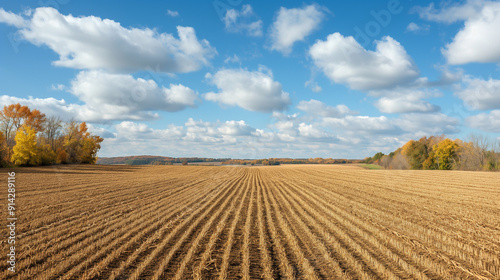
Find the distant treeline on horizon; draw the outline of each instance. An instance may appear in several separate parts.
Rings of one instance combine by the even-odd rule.
[[[343,159],[321,158],[298,159],[288,158],[249,159],[214,158],[202,158],[194,157],[178,158],[158,156],[126,156],[124,157],[106,157],[98,158],[97,164],[116,164],[139,165],[169,165],[178,164],[199,163],[217,163],[223,165],[269,165],[292,164],[336,164],[359,163],[363,160]]]

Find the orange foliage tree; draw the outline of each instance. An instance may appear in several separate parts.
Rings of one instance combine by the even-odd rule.
[[[18,103],[7,106],[4,106],[3,110],[0,113],[0,129],[6,138],[8,145],[13,145],[13,140],[19,128],[24,125],[28,126],[34,129],[36,133],[42,131],[45,120],[45,115],[38,110],[30,110],[27,106],[23,106]]]

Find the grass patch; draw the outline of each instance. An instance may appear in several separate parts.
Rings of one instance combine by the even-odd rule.
[[[372,164],[365,164],[361,165],[362,168],[369,169],[383,169],[383,167],[378,165]]]

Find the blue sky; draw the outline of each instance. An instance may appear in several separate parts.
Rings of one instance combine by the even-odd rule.
[[[224,0],[191,2],[173,1],[151,1],[139,4],[135,1],[111,2],[55,0],[51,1],[11,1],[0,5],[0,106],[18,102],[66,120],[86,121],[93,132],[105,138],[99,156],[150,155],[248,158],[295,157],[363,158],[379,151],[388,153],[411,139],[440,134],[465,140],[470,133],[482,133],[495,140],[500,137],[500,79],[498,64],[500,60],[500,3],[495,1],[331,1],[252,1]]]

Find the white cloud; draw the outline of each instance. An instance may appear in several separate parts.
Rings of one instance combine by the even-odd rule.
[[[466,120],[467,123],[470,127],[480,129],[486,132],[490,132],[500,133],[500,110],[492,110],[491,112],[487,113],[483,113],[476,115],[468,117]]]
[[[481,10],[483,6],[488,1],[478,0],[469,0],[463,5],[459,2],[449,2],[439,10],[435,8],[433,3],[426,7],[422,7],[418,6],[413,8],[413,11],[417,12],[421,18],[431,21],[441,22],[448,23],[453,23],[459,21],[464,21],[468,19],[477,15]]]
[[[335,131],[339,131],[341,135],[359,138],[366,142],[381,137],[397,137],[409,139],[413,139],[431,135],[449,134],[458,133],[459,120],[441,113],[426,114],[418,113],[410,113],[408,114],[403,114],[398,118],[388,118],[385,116],[374,117],[366,116],[354,116],[350,115],[340,118],[323,118],[323,125],[329,127]]]
[[[496,63],[500,62],[500,37],[497,32],[500,28],[500,2],[494,1],[470,0],[463,4],[453,4],[443,7],[440,11],[435,9],[433,5],[423,8],[419,7],[417,10],[421,17],[429,20],[448,23],[452,23],[458,21],[464,21],[464,26],[455,36],[452,42],[446,45],[442,52],[449,64],[465,64],[474,62],[487,63]]]
[[[381,96],[381,98],[375,102],[375,106],[383,113],[414,113],[418,112],[423,113],[433,113],[439,111],[440,107],[423,100],[424,98],[437,97],[441,96],[439,92],[435,92],[419,90],[415,90],[410,88],[397,88],[393,90],[370,91],[370,95],[375,96]]]
[[[172,17],[178,17],[179,15],[178,11],[167,10],[167,14]]]
[[[8,105],[18,102],[31,108],[35,108],[49,115],[57,115],[67,120],[73,118],[80,121],[95,122],[101,122],[119,120],[146,120],[158,118],[157,111],[173,112],[182,110],[188,107],[195,107],[199,96],[193,90],[180,84],[170,84],[170,88],[160,87],[152,80],[136,79],[130,75],[124,74],[111,74],[99,71],[83,71],[71,82],[71,86],[68,90],[85,104],[69,104],[64,100],[59,100],[52,98],[18,98],[5,95],[0,98],[0,105]]]
[[[315,4],[300,8],[295,8],[289,9],[281,7],[277,14],[276,18],[270,29],[270,37],[272,42],[270,49],[279,51],[286,55],[290,54],[294,43],[303,40],[315,30],[316,30],[325,16],[323,8]]]
[[[335,138],[333,135],[313,124],[300,123],[298,129],[300,137],[301,136],[310,139],[315,139],[334,140]]]
[[[387,134],[391,135],[400,132],[399,128],[395,126],[392,120],[384,116],[375,117],[365,116],[355,116],[349,115],[342,118],[324,118],[323,123],[331,128],[344,131],[348,134],[355,134],[357,133],[366,135],[367,134],[371,135],[373,134],[378,135],[383,134]]]
[[[205,40],[198,41],[193,27],[177,27],[179,39],[168,33],[159,33],[152,29],[128,28],[122,27],[118,22],[93,16],[87,16],[75,17],[71,15],[62,15],[56,9],[45,7],[47,8],[37,8],[26,26],[19,31],[23,38],[36,45],[46,45],[59,55],[59,60],[53,62],[53,65],[79,69],[102,69],[110,71],[133,72],[144,70],[163,72],[191,72],[199,69],[204,65],[208,65],[210,60],[216,53],[215,49]]]
[[[196,106],[197,94],[191,89],[180,84],[170,84],[170,88],[160,87],[152,80],[136,79],[130,75],[124,74],[111,74],[99,71],[83,71],[71,82],[71,86],[68,90],[84,104],[75,104],[53,98],[20,98],[6,95],[0,96],[0,106],[20,103],[31,108],[35,108],[48,115],[59,116],[65,120],[74,119],[79,121],[94,122],[105,122],[119,120],[149,120],[158,118],[158,111],[164,111],[173,112]]]
[[[0,108],[13,104],[19,103],[24,106],[27,106],[32,109],[36,109],[49,116],[58,116],[65,120],[69,120],[73,118],[80,121],[90,121],[85,119],[80,118],[80,113],[83,109],[83,105],[73,104],[69,104],[64,99],[60,100],[53,98],[35,98],[31,97],[25,98],[13,97],[15,96],[2,95],[0,98]]]
[[[203,95],[206,100],[217,102],[231,106],[235,105],[250,111],[268,112],[285,110],[290,103],[289,94],[282,90],[282,85],[278,82],[273,80],[272,73],[264,73],[262,69],[258,71],[249,71],[242,69],[224,69],[217,72],[213,75],[207,73],[207,79],[211,81],[219,89],[219,93],[210,92]]]
[[[100,136],[104,138],[115,138],[116,136],[116,134],[105,128],[88,123],[87,126],[88,130],[91,134]]]
[[[18,28],[22,28],[27,26],[29,25],[29,21],[23,18],[22,16],[14,14],[15,13],[5,11],[3,8],[0,8],[0,22],[6,23],[7,24]]]
[[[395,120],[395,124],[403,130],[411,134],[413,139],[420,138],[424,136],[446,134],[453,134],[459,132],[458,125],[460,124],[458,119],[454,118],[442,113],[427,114],[415,113],[401,115],[401,118]]]
[[[224,20],[226,30],[230,32],[246,32],[250,36],[262,36],[262,20],[251,21],[256,18],[256,16],[252,9],[251,5],[243,5],[241,11],[239,11],[232,9],[227,10],[223,20]]]
[[[423,32],[428,31],[430,27],[429,25],[421,24],[420,25],[413,22],[410,22],[406,29],[407,32],[419,33]]]
[[[440,110],[440,106],[433,105],[426,101],[419,99],[418,96],[412,95],[406,95],[408,96],[390,97],[384,97],[378,100],[375,105],[381,112],[386,113],[399,113],[422,112],[436,112]]]
[[[150,128],[147,124],[143,123],[139,123],[130,121],[124,121],[120,123],[113,126],[117,132],[113,135],[119,140],[127,140],[123,142],[126,142],[132,140],[137,140],[146,143],[150,141],[152,142],[159,141],[177,141],[181,139],[186,136],[186,129],[182,126],[169,125],[166,129],[154,129]]]
[[[357,113],[352,111],[345,105],[341,104],[334,107],[328,106],[324,103],[314,99],[307,101],[300,101],[297,107],[298,109],[303,111],[312,116],[331,117],[341,117],[350,114],[355,114]]]
[[[473,109],[478,110],[500,109],[500,80],[491,79],[485,80],[469,77],[464,78],[465,87],[457,92],[456,95],[465,102],[466,105]]]
[[[79,73],[75,79],[71,82],[71,87],[70,92],[84,102],[86,107],[93,111],[102,115],[102,120],[143,119],[151,118],[155,115],[151,111],[164,111],[173,112],[182,110],[188,107],[194,107],[197,99],[197,94],[191,89],[180,84],[170,84],[170,88],[160,87],[152,80],[136,79],[132,76],[127,74],[112,74],[99,71],[84,71]]]
[[[313,60],[315,65],[321,69],[328,78],[335,82],[348,85],[350,88],[360,90],[369,90],[389,88],[414,81],[419,75],[419,70],[413,61],[399,42],[388,36],[383,37],[381,41],[376,41],[376,51],[370,51],[366,50],[351,36],[345,37],[338,33],[333,33],[328,36],[326,41],[319,40],[310,48],[309,53]]]
[[[232,120],[234,121],[227,121],[221,125],[218,129],[218,132],[223,135],[239,136],[250,135],[256,130],[252,128],[248,125],[243,120],[237,121]]]
[[[457,68],[450,70],[447,65],[441,66],[443,65],[435,65],[436,69],[441,72],[440,76],[437,80],[431,81],[426,77],[420,77],[411,85],[415,88],[425,88],[440,87],[450,85],[463,79],[464,73],[463,69]]]
[[[129,121],[123,121],[115,126],[115,130],[116,129],[118,133],[123,134],[124,132],[128,134],[129,135],[136,135],[140,134],[147,135],[152,133],[153,129],[149,128],[146,124],[142,123],[136,123]]]

